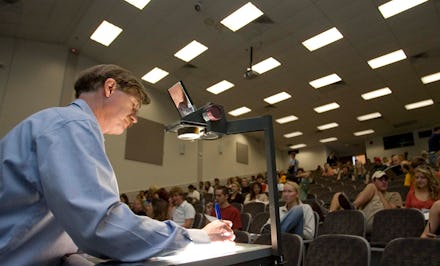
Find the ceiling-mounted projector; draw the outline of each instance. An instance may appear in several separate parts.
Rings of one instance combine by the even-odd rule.
[[[255,71],[251,69],[247,69],[245,73],[244,74],[244,78],[247,79],[252,79],[256,78],[259,74]]]

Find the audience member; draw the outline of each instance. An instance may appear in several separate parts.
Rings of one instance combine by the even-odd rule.
[[[200,194],[196,189],[194,185],[190,184],[188,187],[188,191],[187,198],[189,198],[191,199],[191,203],[194,203],[200,201]]]
[[[214,203],[212,202],[207,202],[205,205],[205,211],[204,209],[205,214],[206,214],[210,216],[211,216],[211,214],[214,209]]]
[[[305,239],[313,239],[315,232],[315,220],[313,210],[310,205],[302,203],[299,198],[299,187],[297,183],[291,181],[287,181],[283,187],[282,198],[285,203],[285,205],[279,208],[280,218],[280,228],[281,232],[292,233],[297,234],[301,236]],[[268,228],[267,225],[270,224],[270,218],[266,224],[265,229],[263,233],[267,232]]]
[[[204,187],[205,193],[214,194],[214,189],[211,185],[211,182],[209,181],[205,181],[205,183]]]
[[[214,181],[214,185],[213,186],[215,191],[215,189],[218,185],[219,186],[220,186],[220,182],[219,178],[215,178]]]
[[[121,194],[120,195],[120,201],[128,205],[129,207],[130,205],[130,204],[128,196],[124,193],[123,193]]]
[[[440,200],[437,200],[432,206],[429,213],[429,219],[424,231],[421,236],[423,238],[439,238],[440,234]]]
[[[228,198],[230,203],[234,202],[241,203],[243,204],[244,200],[243,194],[242,196],[240,189],[240,186],[238,182],[233,182],[231,185],[231,192],[229,198]]]
[[[258,174],[256,178],[256,182],[260,184],[261,184],[262,192],[268,192],[268,187],[266,183],[264,182],[264,178],[263,174]]]
[[[353,176],[354,178],[354,180],[361,181],[366,181],[366,170],[363,164],[358,160],[355,161]]]
[[[224,219],[228,220],[232,222],[232,229],[236,229],[241,230],[242,226],[241,220],[240,211],[233,206],[228,202],[229,196],[229,192],[227,187],[225,186],[218,186],[215,190],[215,197],[216,201],[219,205],[222,219]],[[215,217],[216,216],[215,209],[212,209],[210,215]]]
[[[262,186],[260,183],[256,182],[255,182],[251,185],[251,189],[250,193],[246,195],[244,202],[244,204],[248,204],[247,203],[256,201],[261,202],[268,203],[268,198],[266,194],[262,192]]]
[[[336,165],[338,161],[338,160],[334,152],[331,152],[328,156],[326,160],[326,162],[328,165],[334,167],[332,166],[336,166]]]
[[[410,190],[413,190],[414,180],[414,169],[418,167],[419,166],[424,165],[427,163],[426,162],[422,157],[418,156],[414,158],[410,161],[403,161],[401,162],[401,166],[402,168],[405,173],[404,186],[410,187]]]
[[[185,196],[183,190],[179,187],[173,187],[170,191],[170,216],[173,221],[185,228],[191,228],[194,220],[195,214],[195,210],[193,206],[184,199]]]
[[[140,215],[145,216],[146,214],[144,205],[144,201],[139,197],[136,197],[133,202],[132,209],[133,213],[137,214],[135,215]]]
[[[335,176],[335,172],[331,165],[329,163],[325,163],[324,166],[324,168],[321,175],[326,177]]]
[[[249,181],[247,177],[243,177],[241,180],[241,193],[245,194],[250,193],[250,190]]]
[[[357,196],[354,202],[350,202],[346,195],[340,192],[335,193],[331,201],[330,207],[330,211],[335,211],[341,208],[346,209],[351,209],[355,208],[361,210],[365,215],[367,222],[367,232],[371,232],[374,214],[383,209],[402,208],[402,200],[400,194],[397,192],[388,192],[388,176],[382,171],[376,171],[372,176],[372,183],[368,184]]]
[[[345,165],[343,165],[341,170],[338,171],[337,181],[338,180],[342,180],[342,181],[346,180],[350,180],[354,178],[353,177],[349,169],[349,166]]]
[[[299,162],[296,158],[296,152],[294,151],[289,151],[288,153],[290,158],[289,159],[288,167],[287,172],[287,179],[295,182],[299,182],[298,181],[296,177],[297,171],[299,167]]]
[[[166,201],[167,203],[169,200],[169,193],[165,188],[161,187],[162,188],[159,188],[156,192],[157,197],[154,198],[157,198],[162,199]]]
[[[158,198],[153,198],[152,201],[147,204],[145,208],[146,212],[146,215],[153,219],[160,221],[170,220],[169,219],[169,215],[168,208],[169,203],[166,201],[162,199]]]
[[[414,181],[413,190],[409,191],[406,198],[405,205],[406,208],[430,209],[435,201],[439,200],[440,184],[435,172],[432,168],[426,165],[420,165],[414,169]]]

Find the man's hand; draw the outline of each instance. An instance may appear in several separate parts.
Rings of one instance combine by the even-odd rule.
[[[231,230],[232,224],[232,222],[227,220],[215,220],[205,226],[202,230],[204,230],[208,235],[211,241],[233,241],[235,238],[235,236],[232,229]]]

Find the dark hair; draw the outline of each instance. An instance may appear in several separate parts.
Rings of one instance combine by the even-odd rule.
[[[127,204],[129,203],[129,199],[127,195],[125,193],[121,193],[123,194],[120,194],[120,198],[122,201],[123,202]]]
[[[250,199],[253,200],[251,199],[256,199],[256,195],[257,196],[254,191],[254,186],[258,186],[260,189],[260,193],[262,193],[262,185],[260,183],[256,182],[255,182],[251,185],[250,194]]]
[[[75,83],[74,87],[75,91],[75,97],[77,98],[84,92],[97,91],[100,87],[104,85],[105,81],[109,78],[113,78],[118,85],[118,89],[131,94],[137,98],[140,103],[148,103],[150,102],[148,97],[144,90],[144,86],[142,84],[132,73],[125,69],[116,65],[106,64],[102,64],[87,69],[81,72],[79,77]]]
[[[224,195],[229,196],[229,189],[225,186],[218,186],[214,189],[217,190],[221,190]]]
[[[162,199],[153,199],[151,202],[152,207],[153,211],[153,217],[150,218],[152,218],[161,221],[167,220],[169,219],[168,212],[168,202]]]

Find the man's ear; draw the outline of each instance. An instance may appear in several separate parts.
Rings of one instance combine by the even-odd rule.
[[[115,80],[112,78],[107,78],[104,83],[104,91],[105,97],[110,97],[114,92],[117,88],[117,84]]]

